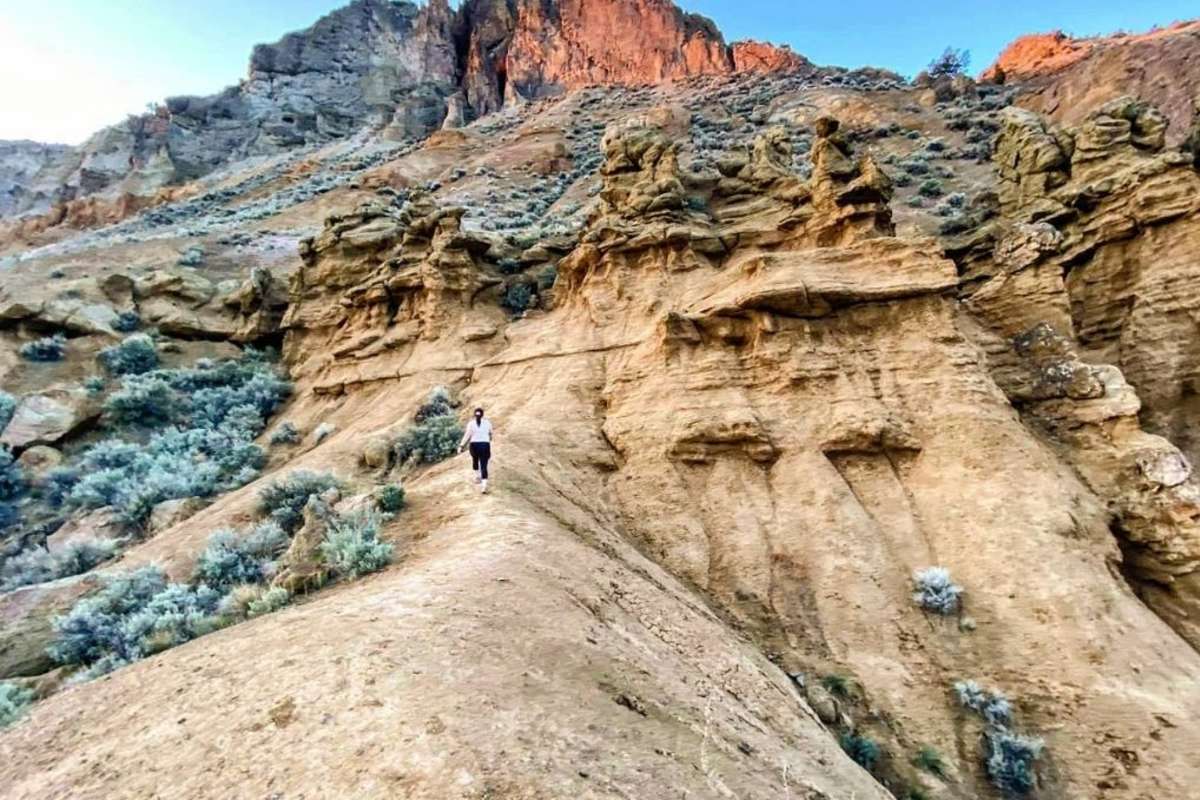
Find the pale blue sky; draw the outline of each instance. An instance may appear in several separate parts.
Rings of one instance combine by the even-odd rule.
[[[0,0],[0,139],[25,138],[76,143],[95,130],[168,95],[210,93],[243,77],[252,44],[275,40],[288,31],[304,28],[324,13],[345,4],[336,0]],[[682,0],[683,8],[713,17],[729,40],[755,38],[788,44],[817,63],[849,66],[874,65],[912,75],[949,44],[972,50],[974,70],[983,69],[1006,43],[1019,34],[1060,28],[1078,35],[1143,29],[1200,14],[1196,0],[962,0],[805,2],[801,0]]]

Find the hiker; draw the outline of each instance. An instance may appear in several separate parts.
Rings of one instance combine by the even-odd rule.
[[[475,482],[481,485],[481,493],[488,493],[488,462],[490,458],[490,445],[493,433],[491,421],[485,419],[483,409],[476,407],[473,418],[468,424],[458,448],[459,453],[463,451],[463,446],[469,443],[469,449],[472,459],[472,466]]]

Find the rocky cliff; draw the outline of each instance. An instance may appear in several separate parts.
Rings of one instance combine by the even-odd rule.
[[[453,11],[446,0],[431,0],[425,5],[387,0],[356,0],[305,30],[253,49],[245,81],[209,97],[169,97],[161,108],[100,131],[77,149],[6,143],[0,159],[0,217],[49,212],[58,219],[84,216],[71,202],[102,193],[107,201],[124,196],[126,205],[146,205],[160,188],[185,182],[244,158],[283,152],[345,137],[364,128],[383,130],[392,138],[410,140],[500,109],[507,102],[518,102],[595,84],[645,84],[706,74],[751,70],[795,70],[812,66],[789,50],[751,41],[729,47],[711,20],[681,11],[669,0],[606,0],[600,3],[577,0],[472,0]]]
[[[1189,20],[1145,33],[1076,39],[1059,32],[1023,37],[1013,42],[983,74],[984,80],[998,76],[1021,83],[1027,90],[1020,104],[1066,124],[1078,124],[1092,108],[1121,96],[1130,95],[1154,104],[1171,121],[1171,144],[1177,144],[1185,136],[1197,107],[1195,87],[1200,79],[1200,68],[1194,55],[1200,43],[1200,22]]]
[[[913,87],[877,71],[820,70],[752,44],[728,48],[733,68],[644,85],[558,86],[579,76],[551,57],[529,98],[505,78],[522,4],[489,5],[488,33],[457,53],[479,53],[478,85],[507,103],[473,121],[461,88],[462,127],[398,142],[386,126],[221,167],[119,222],[94,201],[95,229],[25,228],[0,253],[0,658],[0,794],[11,798],[188,796],[861,798],[1179,800],[1192,796],[1200,703],[1200,486],[1194,473],[1199,187],[1196,137],[1146,100],[1115,97],[1064,125],[1020,106],[1023,88],[956,81]],[[454,447],[466,410],[478,404],[497,425],[490,493],[482,495]],[[300,40],[262,60],[287,72],[304,49]],[[164,586],[138,601],[136,576],[157,565]]]

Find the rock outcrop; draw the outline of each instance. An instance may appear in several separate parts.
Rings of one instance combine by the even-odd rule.
[[[1020,104],[1063,124],[1079,124],[1092,108],[1124,95],[1131,95],[1160,108],[1171,124],[1170,143],[1177,144],[1183,139],[1197,107],[1196,87],[1200,81],[1200,65],[1194,53],[1200,44],[1200,21],[1189,21],[1139,34],[1117,34],[1112,36],[1075,39],[1058,32],[1022,37],[1008,46],[982,77],[990,80],[1002,75],[1006,82],[1019,83],[1021,91]]]
[[[786,72],[813,68],[812,62],[785,46],[781,47],[769,43],[752,40],[744,40],[732,43],[730,50],[734,69],[739,72]]]
[[[22,183],[23,189],[10,188],[8,213],[39,212],[98,192],[147,196],[166,185],[195,178],[247,155],[268,154],[345,136],[367,125],[393,127],[400,135],[421,136],[439,128],[446,113],[445,99],[457,89],[457,54],[454,43],[455,16],[445,0],[434,0],[424,6],[388,0],[357,0],[325,17],[306,30],[286,36],[276,44],[257,46],[251,56],[246,80],[209,97],[171,97],[158,109],[103,130],[70,152],[58,152]]]
[[[319,391],[340,391],[347,384],[393,379],[415,368],[409,363],[416,341],[442,339],[439,357],[453,363],[460,348],[477,353],[495,345],[466,335],[464,311],[479,306],[483,312],[474,319],[503,320],[494,295],[490,298],[480,296],[488,289],[500,286],[500,277],[487,274],[482,261],[492,242],[466,233],[461,229],[462,208],[440,208],[420,194],[398,208],[376,204],[364,206],[353,213],[328,218],[322,234],[300,245],[304,266],[294,275],[290,288],[290,305],[281,325],[287,335],[284,347],[299,373],[315,377]]]
[[[28,141],[0,141],[0,218],[8,217],[29,209],[47,208],[57,195],[69,169],[72,152],[68,145],[46,144]]]
[[[469,104],[478,111],[497,109],[510,94],[529,99],[597,83],[653,83],[669,79],[730,71],[731,60],[722,36],[713,23],[704,17],[684,13],[669,0],[474,0],[464,5],[464,20],[469,30],[467,68],[464,77]]]
[[[999,383],[1017,406],[1110,505],[1119,542],[1126,551],[1125,565],[1153,607],[1195,646],[1200,646],[1200,630],[1194,622],[1200,605],[1200,488],[1190,469],[1200,453],[1194,430],[1200,420],[1190,399],[1200,364],[1193,310],[1200,301],[1194,286],[1200,281],[1200,178],[1189,154],[1165,148],[1167,119],[1153,106],[1122,97],[1094,110],[1077,127],[1061,128],[1025,110],[1009,109],[996,144],[1001,218],[984,236],[991,245],[963,258],[966,305],[987,328],[985,342]]]

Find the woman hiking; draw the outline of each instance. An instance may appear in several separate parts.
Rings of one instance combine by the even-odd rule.
[[[481,492],[486,494],[488,490],[488,462],[490,458],[490,446],[493,434],[491,421],[484,418],[484,409],[475,407],[473,418],[468,424],[458,447],[458,453],[462,452],[464,445],[469,444],[469,449],[472,459],[475,482],[481,484]]]

